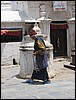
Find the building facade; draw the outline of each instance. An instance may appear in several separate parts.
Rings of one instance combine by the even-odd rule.
[[[75,1],[10,1],[7,3],[3,1],[1,1],[1,14],[4,10],[7,14],[8,11],[10,13],[6,15],[8,16],[5,16],[2,14],[0,15],[5,17],[1,17],[1,28],[10,30],[11,27],[14,32],[14,28],[21,28],[22,30],[22,41],[18,42],[14,42],[14,46],[19,43],[18,47],[19,48],[20,43],[25,41],[25,36],[29,34],[30,29],[34,26],[35,21],[41,21],[37,23],[41,29],[42,33],[47,35],[47,39],[52,45],[53,43],[53,51],[54,57],[60,56],[64,56],[71,57],[71,51],[74,47],[75,49]],[[6,50],[4,49],[7,49],[5,45],[9,45],[10,43],[5,42],[3,43],[2,44],[2,48],[1,46],[2,54],[2,62],[4,58],[3,57],[6,53]],[[11,53],[15,55],[12,57],[13,60],[13,57],[19,62],[19,57],[20,57],[19,53],[19,49],[17,49],[17,53],[14,48],[14,52]],[[6,6],[4,6],[4,3],[6,3]],[[12,15],[15,15],[15,18],[14,16]],[[11,14],[12,16],[9,15]],[[13,16],[13,19],[12,17]],[[6,19],[3,19],[4,18]]]

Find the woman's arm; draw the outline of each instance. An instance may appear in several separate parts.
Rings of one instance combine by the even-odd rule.
[[[37,40],[37,42],[38,50],[32,54],[36,55],[35,56],[38,54],[43,55],[44,51],[46,50],[46,46],[44,44],[41,40]]]

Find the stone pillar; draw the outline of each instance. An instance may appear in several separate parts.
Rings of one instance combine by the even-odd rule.
[[[71,55],[71,63],[69,64],[74,65],[75,65],[75,48],[74,48],[70,51],[72,52]]]
[[[37,19],[41,21],[40,23],[40,27],[43,34],[47,35],[47,41],[50,42],[50,27],[51,19],[48,19],[44,17]]]
[[[68,41],[69,48],[67,48],[68,52],[68,56],[71,57],[71,51],[74,47],[75,49],[75,18],[72,18],[68,20],[68,27],[69,25],[68,34],[69,38],[68,36],[69,42]]]
[[[31,75],[34,67],[33,60],[33,49],[34,51],[33,45],[33,41],[32,43],[28,43],[24,44],[21,45],[19,51],[20,49],[20,68],[19,77],[24,78],[28,77],[27,76],[27,75]]]

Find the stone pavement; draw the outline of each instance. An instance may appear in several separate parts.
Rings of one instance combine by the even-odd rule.
[[[63,58],[59,59],[55,59],[54,62],[53,66],[56,73],[56,76],[55,77],[51,79],[51,84],[46,84],[44,85],[40,83],[32,84],[25,83],[25,80],[27,79],[20,79],[15,76],[18,74],[19,74],[20,69],[19,65],[3,66],[1,66],[1,99],[75,99],[75,70],[72,70],[64,67],[64,64],[67,63],[69,64],[70,62],[67,60]]]

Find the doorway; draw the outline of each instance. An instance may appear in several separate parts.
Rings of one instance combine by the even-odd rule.
[[[50,33],[51,44],[53,44],[53,53],[54,57],[63,56],[67,56],[67,28],[66,24],[67,26],[66,22],[60,21],[53,21],[50,26]],[[54,24],[52,24],[52,23],[53,23]],[[52,28],[51,26],[52,25]],[[53,28],[53,26],[54,26],[54,27]]]

